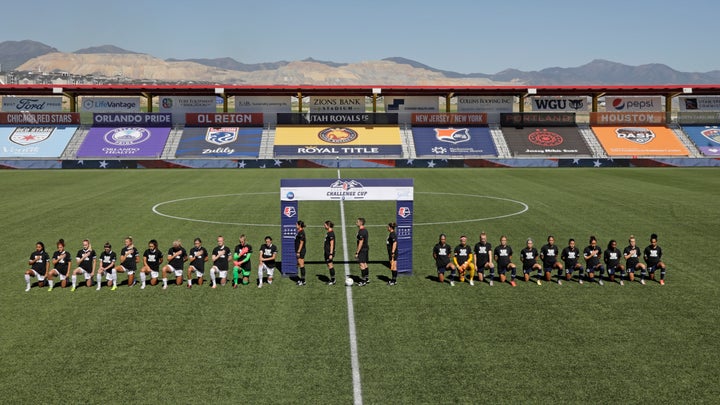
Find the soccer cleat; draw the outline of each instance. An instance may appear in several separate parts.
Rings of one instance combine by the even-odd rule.
[[[30,287],[31,289],[30,285],[27,285],[25,290],[26,292],[30,291]]]
[[[536,282],[538,286],[541,286],[542,285],[541,280],[538,279]]]
[[[516,285],[517,285],[515,281],[511,281],[510,284],[512,287],[516,287]]]
[[[393,286],[397,284],[395,280],[389,280],[387,283],[388,286]]]
[[[619,284],[621,285],[619,286],[624,286],[624,284],[623,280],[620,280]]]
[[[474,286],[474,282],[471,278],[469,281],[470,286]]]
[[[489,283],[490,286],[493,286],[494,284],[493,280],[490,280]]]
[[[258,284],[258,288],[262,288],[263,285],[262,284]]]
[[[102,288],[101,287],[99,284],[96,288],[96,291],[98,291]]]
[[[640,282],[643,286],[644,285],[646,284],[644,279],[641,279]]]
[[[215,285],[214,283],[211,287],[212,289],[216,289],[217,287],[216,283]]]
[[[140,288],[143,289],[145,289],[146,285],[144,284],[142,284]]]
[[[603,287],[604,283],[602,279],[598,279],[598,283],[601,287],[602,285]]]
[[[53,289],[52,285],[51,287],[48,288],[48,292],[52,291]]]
[[[661,279],[660,281],[660,285],[663,285],[664,287],[665,283],[664,279]]]
[[[115,291],[117,289],[117,285],[116,284],[112,284],[114,285],[111,287],[111,291]]]
[[[367,282],[363,280],[363,281],[358,282],[358,284],[356,285],[360,286],[360,287],[368,285],[367,284]]]
[[[557,282],[558,285],[562,285],[562,280],[560,279],[558,279]]]
[[[129,284],[129,287],[133,287],[134,286],[138,283],[137,280],[133,280],[133,282],[130,286]]]
[[[73,288],[72,286],[70,291],[73,292],[76,290],[76,287],[73,286]]]
[[[238,287],[238,283],[233,283],[233,289],[237,289]]]
[[[582,285],[583,284],[583,280],[581,278],[580,280],[579,278],[578,283]]]
[[[333,279],[331,280],[326,284],[330,286],[331,286],[336,284],[336,281],[337,280]]]
[[[267,283],[269,285],[271,285],[273,281],[272,278],[268,278]]]
[[[453,286],[455,286],[455,282],[451,280],[450,279],[450,284],[451,288]]]

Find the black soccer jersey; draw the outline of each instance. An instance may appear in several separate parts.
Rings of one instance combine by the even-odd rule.
[[[295,252],[303,254],[306,253],[306,235],[304,229],[300,229],[296,234],[294,242]]]
[[[521,252],[521,258],[523,265],[523,269],[530,269],[533,265],[537,263],[538,253],[537,249],[533,247],[531,248],[525,247]]]
[[[500,245],[495,247],[494,251],[494,255],[498,264],[499,268],[506,268],[511,262],[511,257],[513,254],[512,248],[508,245]]]
[[[619,266],[621,253],[619,249],[615,248],[616,249],[609,249],[605,250],[604,254],[603,259],[605,263],[608,268],[613,268]]]
[[[182,247],[171,247],[168,251],[168,260],[169,260],[168,264],[176,270],[182,270],[184,262],[187,257],[187,251]],[[181,252],[175,257],[170,259],[171,256],[177,253],[177,252]]]
[[[57,271],[63,275],[67,275],[70,257],[70,254],[66,251],[61,252],[59,251],[55,251],[52,258],[54,263],[54,267]]]
[[[360,245],[360,241],[362,241],[362,247],[359,249],[362,251],[367,251],[369,248],[369,234],[366,228],[360,228],[362,229],[358,229],[357,235],[356,235],[358,246]]]
[[[109,266],[114,266],[114,264],[116,260],[116,253],[113,251],[107,252],[107,253],[103,251],[100,255],[99,257],[100,259],[101,267],[106,268]],[[108,269],[112,271],[112,268]]]
[[[455,258],[458,265],[462,265],[467,261],[472,253],[472,248],[468,245],[461,245],[456,246],[453,252]]]
[[[252,247],[251,245],[246,243],[245,245],[237,244],[234,250],[234,253],[240,254],[239,261],[243,261],[247,257],[253,252]],[[251,262],[252,261],[248,260],[246,262],[242,263],[241,268],[245,269],[246,270],[251,270]],[[247,252],[245,254],[241,255],[240,255],[242,248],[247,248]]]
[[[662,254],[662,250],[658,244],[653,248],[651,244],[645,248],[643,255],[647,265],[650,267],[656,266],[661,260]]]
[[[78,259],[83,259],[79,263],[79,267],[83,269],[84,271],[88,273],[92,271],[92,265],[96,257],[96,253],[94,250],[90,250],[80,249],[75,257]]]
[[[267,245],[268,244],[263,244],[260,249],[261,249],[261,257],[266,259],[272,257],[277,254],[277,246],[273,244]],[[276,259],[268,260],[264,261],[265,265],[271,268],[276,266]]]
[[[324,242],[324,253],[326,256],[330,255],[334,256],[335,254],[335,242],[335,235],[334,231],[328,231],[326,234]],[[331,243],[332,245],[332,252],[331,249]]]
[[[190,265],[191,265],[198,271],[203,272],[204,270],[205,259],[208,257],[208,253],[206,249],[202,246],[198,248],[198,247],[193,246],[189,253],[189,257],[191,261]]]
[[[559,249],[556,245],[552,245],[546,244],[541,247],[540,256],[542,260],[544,268],[551,268],[557,261],[559,253]]]
[[[139,251],[133,246],[129,248],[126,246],[121,249],[120,255],[123,260],[121,264],[124,268],[128,270],[133,271],[137,269],[137,263],[136,261],[139,254]]]
[[[478,242],[474,247],[474,251],[478,266],[483,266],[490,261],[490,256],[492,253],[492,247],[491,243],[487,242],[484,245],[482,242]]]
[[[586,264],[588,268],[595,267],[600,263],[600,259],[602,252],[599,246],[595,246],[594,248],[590,245],[584,249],[583,254],[585,257],[590,256],[595,251],[595,255],[586,260]]]
[[[447,244],[441,244],[439,243],[434,246],[433,250],[433,254],[435,258],[437,267],[445,267],[450,261],[451,246]]]
[[[213,265],[219,270],[224,271],[228,271],[228,261],[231,254],[231,250],[226,246],[216,246],[213,250],[212,255],[217,258],[213,261]]]
[[[397,241],[397,236],[395,231],[391,231],[393,232],[390,232],[386,241],[387,248],[388,254],[392,254],[393,246]]]
[[[566,269],[570,269],[574,268],[577,264],[579,259],[580,253],[579,249],[576,247],[570,248],[569,246],[564,248],[561,254],[561,257],[564,262]]]
[[[161,252],[157,249],[152,250],[148,249],[144,252],[143,256],[145,259],[149,268],[153,271],[157,272],[159,269],[162,257],[161,256]]]
[[[629,270],[631,269],[635,269],[639,261],[639,254],[640,250],[638,246],[629,245],[623,250],[623,254],[626,258],[626,266]]]
[[[29,260],[36,260],[36,262],[32,264],[32,269],[36,272],[41,275],[45,275],[47,267],[47,263],[49,259],[49,256],[44,250],[40,252],[34,251],[30,254]]]

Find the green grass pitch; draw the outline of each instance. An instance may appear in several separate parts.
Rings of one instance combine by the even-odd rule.
[[[384,243],[387,234],[383,225],[395,219],[393,202],[346,202],[347,243],[354,244],[356,217],[366,216],[370,233],[372,284],[352,290],[362,394],[364,403],[715,403],[720,395],[720,356],[716,347],[720,337],[720,282],[713,234],[720,228],[720,172],[716,169],[553,169],[341,169],[342,178],[415,178],[414,276],[401,278],[395,287],[386,286],[377,276],[388,276]],[[354,400],[345,286],[321,283],[327,272],[322,260],[323,220],[332,219],[341,237],[340,205],[336,202],[300,202],[300,216],[308,225],[308,286],[298,287],[284,277],[266,288],[256,289],[256,258],[250,285],[239,288],[179,287],[138,289],[121,285],[117,291],[80,287],[73,293],[59,288],[24,291],[23,273],[36,241],[42,240],[52,255],[57,238],[64,238],[73,254],[88,237],[97,251],[108,240],[118,253],[125,235],[133,236],[140,251],[155,237],[164,253],[178,237],[188,249],[197,235],[209,249],[221,233],[232,247],[243,232],[256,249],[269,234],[279,243],[279,179],[284,178],[336,178],[336,169],[251,170],[0,171],[2,222],[0,305],[0,388],[3,403],[349,403]],[[474,285],[437,284],[430,251],[442,231],[452,246],[465,233],[473,246],[484,229],[495,246],[503,233],[518,253],[527,237],[535,238],[538,248],[551,233],[561,247],[573,236],[582,250],[591,234],[598,236],[603,251],[611,238],[622,248],[633,233],[644,248],[651,233],[658,233],[668,267],[667,285],[565,284]],[[353,274],[359,274],[356,263],[349,264]]]

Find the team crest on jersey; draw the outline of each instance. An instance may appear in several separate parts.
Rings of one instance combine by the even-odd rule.
[[[460,129],[448,128],[435,128],[436,139],[440,141],[455,144],[468,141],[472,138],[471,137],[467,128]]]
[[[49,138],[55,129],[54,127],[17,127],[12,133],[9,138],[12,142],[22,146],[25,146],[41,142]]]
[[[107,143],[118,146],[127,146],[136,145],[150,139],[151,133],[147,128],[115,128],[105,134],[104,138]]]
[[[318,138],[326,142],[334,144],[341,144],[348,143],[358,138],[358,133],[354,130],[349,128],[343,127],[338,127],[334,128],[326,128],[322,130],[318,133]]]
[[[564,140],[561,135],[546,129],[537,129],[528,135],[528,140],[534,144],[545,147],[552,147],[560,145],[564,142]]]
[[[648,143],[652,141],[656,136],[650,129],[637,127],[622,127],[615,130],[618,138],[623,139],[643,145]]]
[[[289,218],[296,216],[297,212],[296,208],[291,206],[286,206],[283,211],[283,215]]]
[[[716,143],[720,144],[720,129],[716,127],[708,127],[700,133],[707,139],[715,143]]]
[[[400,207],[398,210],[398,216],[400,216],[402,218],[408,218],[412,213],[410,208],[408,207]]]
[[[220,128],[208,128],[206,134],[205,140],[208,142],[219,146],[231,143],[237,140],[239,128],[235,127],[224,127]]]

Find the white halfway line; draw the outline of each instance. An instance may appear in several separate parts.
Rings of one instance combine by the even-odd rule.
[[[359,405],[363,404],[362,395],[361,381],[357,343],[357,338],[352,295],[352,288],[346,287],[346,294],[348,317],[351,363],[353,386],[353,392],[354,404]],[[344,206],[343,200],[341,198],[340,203],[341,226],[343,242],[343,253],[345,273],[345,278],[350,277],[350,269],[348,251],[347,235]],[[340,170],[338,169],[337,174],[340,180]],[[341,285],[344,285],[344,281]]]

